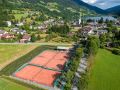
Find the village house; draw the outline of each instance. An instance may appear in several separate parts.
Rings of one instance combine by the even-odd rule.
[[[48,19],[50,20],[44,21],[44,24],[50,24],[54,22],[56,20],[52,19]]]
[[[40,30],[47,29],[47,25],[43,24],[39,25],[41,26],[38,26],[39,31]]]
[[[7,34],[5,33],[9,33],[3,30],[0,30],[0,40],[2,36],[2,35]]]
[[[0,37],[3,39],[12,39],[16,37],[12,34],[8,33],[4,34]]]
[[[6,21],[7,26],[9,27],[13,24],[12,23],[11,21]]]
[[[81,25],[79,21],[73,21],[72,23],[71,21],[71,26],[74,27],[80,27]]]
[[[66,24],[65,23],[63,20],[59,20],[58,23],[62,25]]]
[[[68,35],[69,36],[71,37],[72,36],[76,33],[73,32],[69,32]]]
[[[25,24],[22,22],[20,22],[14,25],[16,26],[20,27],[18,26],[23,26]]]
[[[12,32],[23,35],[24,34],[26,33],[26,30],[21,30],[18,28],[14,28],[10,30],[12,31]]]
[[[108,33],[108,30],[96,30],[93,32],[97,35],[105,34]]]
[[[31,41],[31,36],[27,34],[24,34],[21,40],[20,39],[20,43],[27,43]]]
[[[81,34],[84,35],[89,35],[94,34],[93,29],[92,27],[87,26],[81,29]]]
[[[107,28],[107,26],[104,22],[104,24],[98,24],[95,26],[99,29],[100,28]]]
[[[26,30],[19,30],[15,33],[23,35],[24,34],[26,33]]]
[[[47,25],[42,24],[36,28],[39,28],[37,29],[43,32],[46,32],[47,30]]]

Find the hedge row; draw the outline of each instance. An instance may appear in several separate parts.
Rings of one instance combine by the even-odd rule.
[[[70,70],[68,71],[64,74],[66,78],[67,82],[67,84],[65,86],[65,90],[70,90],[72,87],[73,80],[75,73],[77,70],[77,69],[79,66],[81,55],[82,57],[83,49],[82,48],[78,48],[75,50],[75,54],[69,67],[70,67]]]
[[[114,54],[116,55],[120,55],[120,49],[118,48],[104,48],[110,51]]]
[[[118,49],[114,48],[112,51],[113,54],[120,55],[120,49]]]

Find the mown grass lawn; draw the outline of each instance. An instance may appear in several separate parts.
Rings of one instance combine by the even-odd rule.
[[[7,64],[11,63],[10,62],[15,60],[16,59],[29,52],[38,46],[39,45],[0,45],[0,68]]]
[[[88,85],[88,89],[86,90],[120,90],[120,56],[115,55],[110,52],[106,50],[100,49],[96,57],[95,56],[95,61],[92,68],[90,72],[90,76],[88,82],[89,80]]]
[[[14,14],[15,18],[15,19],[19,20],[23,17],[27,17],[27,14]]]
[[[120,30],[120,27],[118,27],[118,30]]]
[[[0,78],[0,90],[30,90],[30,88],[20,85],[16,83],[15,83],[3,78]],[[31,88],[31,90],[32,90],[32,89]]]

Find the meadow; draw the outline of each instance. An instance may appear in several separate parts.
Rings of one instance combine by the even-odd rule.
[[[108,51],[103,49],[100,49],[96,57],[91,70],[90,69],[90,74],[88,82],[88,89],[86,90],[120,90],[120,56],[115,55]]]
[[[38,46],[39,45],[0,45],[0,68],[4,67],[5,66],[13,61],[18,58],[24,55],[32,50]]]
[[[3,78],[0,78],[0,90],[30,90],[30,88],[20,85],[16,83],[15,83]]]

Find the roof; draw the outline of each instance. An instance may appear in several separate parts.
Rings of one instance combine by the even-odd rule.
[[[17,30],[17,32],[26,32],[26,30]]]
[[[26,30],[21,30],[18,28],[17,28],[10,29],[14,32],[18,32],[21,33],[22,32],[26,33]]]
[[[24,35],[23,35],[22,39],[30,39],[32,37],[27,34],[26,34]]]
[[[97,32],[109,32],[106,30],[97,30]]]
[[[13,36],[13,34],[7,33],[5,34],[3,34],[2,37],[5,38],[9,36],[11,36],[9,37]]]
[[[19,30],[19,28],[13,28],[10,30],[14,31],[15,30]]]
[[[58,46],[57,49],[68,50],[71,48],[69,47]]]
[[[6,31],[0,30],[0,34],[4,34],[5,32]]]

